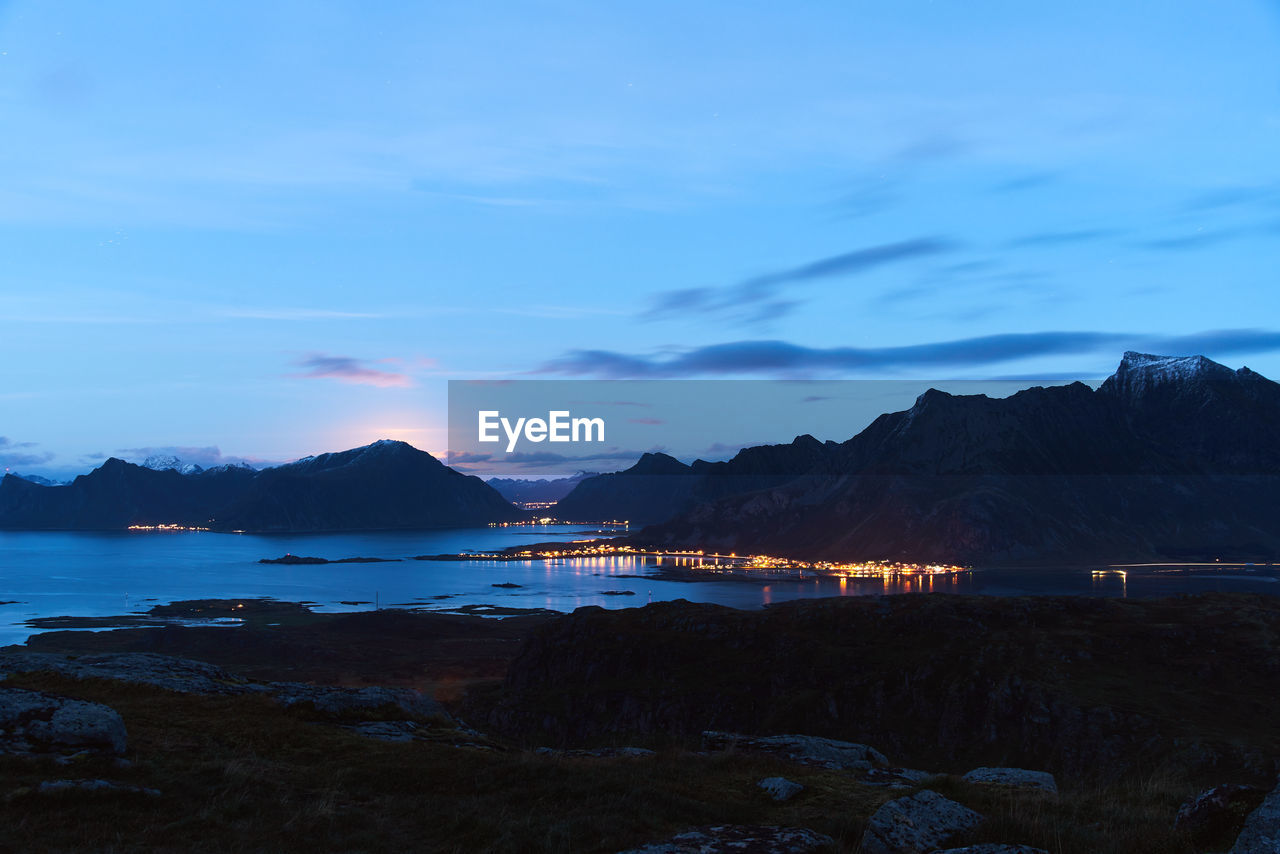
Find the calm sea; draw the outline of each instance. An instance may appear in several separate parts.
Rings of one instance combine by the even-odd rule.
[[[961,575],[923,579],[768,578],[745,580],[707,575],[708,581],[671,581],[652,560],[619,557],[550,562],[413,561],[415,555],[494,549],[517,544],[599,536],[575,525],[313,535],[242,535],[201,532],[0,532],[0,604],[0,644],[19,643],[36,630],[25,624],[31,618],[55,616],[107,616],[142,613],[156,604],[185,599],[259,597],[310,602],[321,612],[401,606],[446,610],[469,606],[570,611],[581,606],[636,607],[651,601],[681,599],[749,609],[797,598],[932,591],[1001,595],[1056,594],[1151,596],[1212,590],[1279,593],[1280,568],[1268,566],[1150,566],[1125,568],[979,569]],[[356,556],[402,559],[385,563],[309,565],[263,565],[257,561],[288,553],[334,559]]]

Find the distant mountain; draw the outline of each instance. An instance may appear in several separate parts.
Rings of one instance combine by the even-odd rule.
[[[404,442],[384,440],[368,446],[339,453],[331,453],[264,470],[255,475],[244,492],[216,516],[217,527],[261,531],[301,531],[459,527],[525,518],[523,514],[477,477],[462,474]]]
[[[183,474],[197,474],[204,470],[200,465],[192,463],[185,463],[176,456],[168,455],[150,455],[141,463],[141,467],[157,471],[173,470]]]
[[[693,464],[660,500],[652,483],[630,488],[627,472],[613,476],[599,502],[666,500],[678,508],[676,516],[642,531],[636,539],[655,545],[713,547],[815,558],[1025,562],[1195,558],[1280,558],[1280,386],[1244,367],[1237,372],[1202,357],[1163,357],[1127,352],[1117,371],[1095,391],[1084,384],[1027,389],[1003,400],[926,391],[910,410],[883,415],[847,443],[821,445],[805,436],[786,446],[747,449],[726,464]],[[606,482],[585,481],[566,501]],[[772,470],[778,483],[752,487]],[[643,508],[650,518],[662,516],[662,508]],[[756,469],[747,460],[772,462]]]
[[[639,525],[660,522],[680,515],[699,503],[716,498],[781,485],[831,459],[839,445],[833,442],[822,443],[810,435],[797,437],[791,444],[761,446],[744,449],[728,462],[709,462],[699,459],[687,465],[664,453],[647,453],[632,467],[624,471],[594,476],[583,481],[553,509],[560,518],[584,521],[628,520]]]
[[[555,505],[553,511],[559,519],[589,522],[625,520],[640,524],[663,520],[687,508],[692,498],[693,488],[699,477],[693,468],[665,454],[645,453],[635,465],[625,471],[598,475],[585,479]]]
[[[55,486],[62,485],[66,482],[53,480],[39,475],[27,474],[11,473],[13,476],[37,485],[46,486]]]
[[[63,486],[41,486],[10,475],[0,481],[0,529],[119,530],[132,525],[171,524],[246,531],[310,531],[437,528],[516,520],[524,515],[476,477],[462,475],[406,443],[385,440],[361,448],[313,457],[257,472],[246,466],[229,465],[183,474],[169,467],[156,470],[111,458],[96,470]]]
[[[583,480],[597,475],[593,472],[581,472],[569,477],[549,479],[519,479],[495,477],[487,479],[486,483],[497,491],[505,498],[515,504],[554,502],[561,500]]]

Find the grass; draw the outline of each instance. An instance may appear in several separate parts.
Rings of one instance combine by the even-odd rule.
[[[867,819],[881,803],[904,793],[862,786],[841,773],[736,753],[703,755],[672,748],[646,759],[564,758],[511,749],[476,750],[451,746],[448,732],[438,731],[438,741],[389,745],[282,709],[262,697],[195,697],[106,681],[72,681],[48,673],[12,677],[7,684],[108,703],[122,713],[130,734],[129,766],[120,768],[111,759],[89,758],[68,765],[0,756],[0,851],[299,851],[580,852],[615,851],[658,840],[694,826],[723,823],[802,825],[834,837],[840,851],[856,852]],[[950,777],[937,788],[990,818],[970,841],[1024,842],[1067,854],[1174,854],[1196,850],[1170,829],[1177,804],[1196,789],[1190,782],[1172,777],[1153,777],[1097,788],[1066,791],[1058,798],[974,787]],[[97,778],[161,790],[163,796],[75,793],[42,796],[31,791],[41,780]],[[786,804],[773,803],[754,784],[775,774],[803,783],[806,791]]]

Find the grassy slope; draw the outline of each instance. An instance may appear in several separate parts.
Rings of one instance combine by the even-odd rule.
[[[856,851],[866,820],[880,803],[901,793],[861,786],[843,774],[744,755],[698,755],[694,739],[655,732],[642,741],[662,748],[649,759],[556,758],[529,751],[537,741],[494,743],[492,751],[454,747],[445,731],[433,742],[388,745],[278,707],[260,697],[196,698],[104,681],[72,681],[46,674],[27,674],[6,683],[107,703],[122,713],[130,734],[130,768],[88,758],[66,766],[0,756],[0,850],[343,851],[617,851],[707,823],[751,823],[807,826],[835,837],[841,851]],[[826,603],[778,613],[785,638],[813,638],[815,627],[830,634],[803,663],[824,681],[842,670],[841,657],[853,652],[865,667],[876,649],[888,669],[912,664],[919,643],[951,650],[960,662],[994,643],[1034,668],[1045,654],[1058,662],[1056,674],[1084,699],[1148,713],[1164,710],[1173,726],[1257,745],[1271,754],[1276,730],[1254,689],[1275,663],[1273,640],[1280,601],[1250,596],[1145,603],[1075,603],[1075,608],[1053,609],[1050,600],[981,600],[976,606],[995,610],[993,619],[971,625],[971,605],[958,598],[896,597],[889,636],[866,638],[843,610],[873,605]],[[263,614],[241,629],[154,629],[45,635],[36,646],[70,651],[147,650],[203,658],[257,678],[305,678],[323,682],[408,684],[448,696],[461,685],[496,686],[523,636],[554,633],[555,623],[532,618],[524,623],[383,612],[360,615]],[[1068,854],[1171,854],[1211,849],[1172,832],[1177,804],[1213,782],[1262,782],[1222,772],[1221,780],[1165,763],[1105,781],[1060,775],[1061,798],[983,790],[949,778],[937,788],[991,818],[971,840],[1021,842]],[[711,651],[689,628],[718,622],[699,617],[689,624],[628,625],[677,606],[586,616],[607,622],[612,645],[692,645],[707,660],[731,664],[743,651]],[[41,780],[98,777],[162,790],[163,797],[30,793]],[[754,786],[757,779],[781,774],[808,787],[794,801],[776,805]],[[910,756],[890,755],[929,769],[960,770],[927,753]],[[707,677],[694,658],[672,663],[689,679]],[[995,754],[969,757],[974,765],[994,763]],[[730,622],[764,616],[731,611]],[[545,686],[573,694],[582,685]],[[572,659],[571,649],[559,649],[552,658]],[[1089,657],[1062,656],[1084,648]]]
[[[740,755],[701,756],[672,750],[651,759],[574,759],[539,756],[525,751],[463,749],[443,743],[389,744],[365,739],[329,724],[304,720],[255,697],[211,698],[184,696],[111,682],[73,682],[46,674],[11,678],[10,684],[108,703],[120,711],[130,732],[130,768],[116,769],[109,760],[83,759],[69,766],[0,757],[0,847],[12,850],[177,851],[610,851],[654,840],[695,825],[732,822],[807,826],[832,835],[846,852],[855,850],[867,817],[891,793],[860,786],[839,773]],[[1170,817],[1190,787],[1175,780],[1131,781],[1104,789],[1069,791],[1059,800],[986,791],[950,779],[941,790],[990,816],[992,821],[972,839],[1025,841],[1063,852],[1189,852],[1195,849],[1170,830]],[[76,794],[45,796],[26,791],[41,780],[98,777],[162,790],[162,797]],[[774,805],[753,784],[776,773],[804,783],[806,791],[790,803]]]

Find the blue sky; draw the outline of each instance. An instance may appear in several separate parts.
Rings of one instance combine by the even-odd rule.
[[[544,3],[54,3],[0,1],[0,464],[19,471],[82,472],[104,456],[180,447],[188,458],[281,460],[391,437],[443,450],[447,379],[618,377],[1100,377],[1126,349],[1186,348],[1280,377],[1280,166],[1280,6],[1272,2],[1080,2]]]

